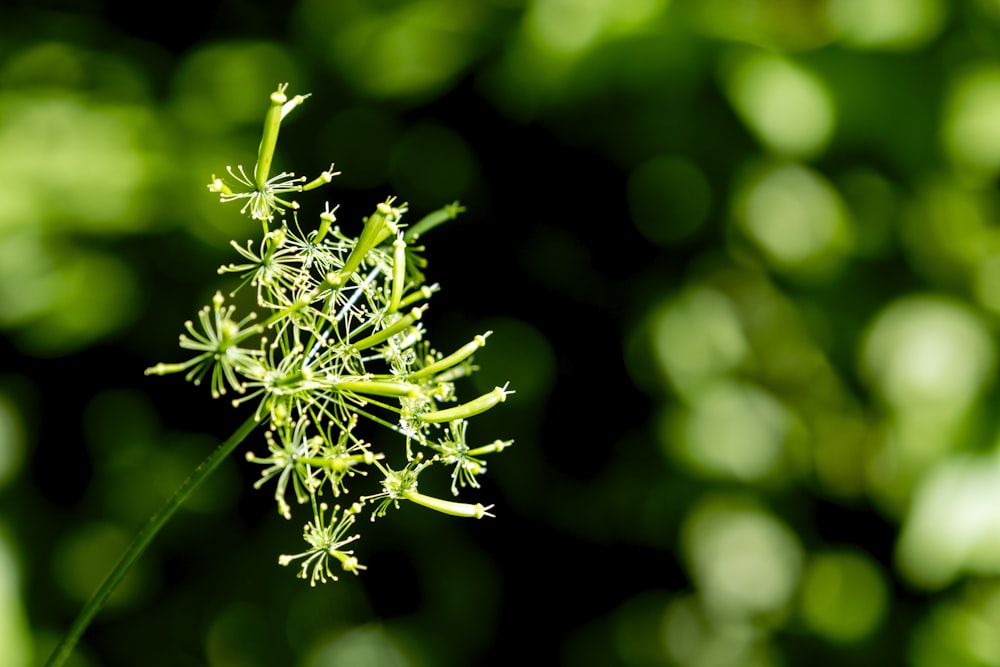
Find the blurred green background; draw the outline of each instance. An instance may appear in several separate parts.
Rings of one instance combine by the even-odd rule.
[[[281,520],[241,456],[228,462],[169,525],[83,639],[72,664],[229,667],[369,665],[408,667],[518,664],[710,667],[850,665],[1000,666],[1000,392],[995,382],[1000,317],[1000,1],[976,0],[304,0],[286,3],[210,0],[197,11],[109,0],[23,2],[0,10],[0,665],[18,667],[39,663],[147,517],[246,415],[177,378],[144,378],[144,367],[178,357],[180,327],[223,284],[214,269],[235,257],[228,240],[243,242],[260,232],[206,190],[209,176],[230,164],[252,164],[267,96],[279,81],[314,95],[284,126],[276,166],[314,175],[334,161],[343,174],[324,192],[347,229],[390,193],[409,203],[414,217],[460,198],[470,212],[427,238],[430,277],[444,285],[424,320],[437,347],[451,350],[487,328],[496,332],[478,358],[483,370],[464,396],[509,379],[518,394],[478,420],[477,434],[516,439],[469,500],[496,503],[496,519],[469,523],[408,506],[363,529],[361,576],[312,590],[275,562],[298,547],[302,524]]]

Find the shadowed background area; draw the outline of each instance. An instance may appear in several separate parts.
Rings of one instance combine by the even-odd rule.
[[[411,220],[458,198],[469,212],[426,237],[429,277],[443,286],[423,320],[438,348],[452,350],[484,330],[494,330],[462,395],[472,397],[508,380],[517,394],[476,421],[477,435],[515,440],[465,500],[496,504],[494,519],[467,522],[409,505],[364,528],[356,553],[369,570],[314,590],[277,565],[278,554],[299,551],[301,522],[282,520],[239,450],[177,515],[89,630],[71,664],[234,667],[366,665],[413,667],[509,664],[651,667],[894,665],[952,667],[1000,665],[1000,394],[996,385],[1000,282],[997,176],[1000,171],[1000,4],[994,0],[481,0],[299,0],[291,3],[209,2],[196,15],[132,2],[8,2],[0,16],[0,663],[14,667],[40,663],[148,516],[247,415],[176,377],[144,378],[146,366],[183,358],[175,343],[185,321],[230,281],[215,271],[260,231],[205,188],[211,174],[254,160],[266,98],[279,81],[313,97],[283,125],[275,167],[314,175],[334,161],[342,176],[301,202],[308,212],[339,203],[338,222],[348,231],[391,193],[409,204]],[[245,445],[261,452],[260,432]]]

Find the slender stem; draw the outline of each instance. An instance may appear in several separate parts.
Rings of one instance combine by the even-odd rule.
[[[83,608],[46,663],[44,667],[58,667],[69,657],[82,634],[98,611],[161,529],[190,495],[208,476],[250,433],[258,423],[252,415],[224,442],[198,466],[192,474],[158,512],[151,517],[149,523],[143,528],[105,581]]]

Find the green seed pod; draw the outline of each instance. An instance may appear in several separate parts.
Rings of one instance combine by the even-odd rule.
[[[420,420],[427,423],[441,423],[459,419],[469,418],[473,416],[484,412],[505,400],[507,395],[514,392],[507,391],[505,387],[495,387],[492,391],[464,404],[450,408],[429,412],[419,415]]]
[[[416,398],[419,394],[419,387],[412,384],[401,382],[370,380],[355,380],[351,381],[336,381],[332,386],[335,390],[362,394],[391,397],[401,397]]]
[[[322,172],[317,178],[302,186],[302,191],[308,191],[329,183],[331,182],[333,177],[340,174],[340,172],[333,172],[334,165],[331,163],[329,170]]]
[[[486,339],[493,331],[488,331],[483,334],[475,336],[474,340],[465,345],[455,352],[412,373],[408,376],[411,380],[423,378],[433,375],[453,367],[460,363],[470,356],[479,349],[485,345]]]
[[[282,107],[288,101],[285,93],[288,83],[279,85],[276,91],[271,94],[270,99],[271,104],[266,113],[262,138],[259,147],[257,161],[254,172],[254,179],[257,190],[261,191],[265,188],[274,154],[282,116]]]
[[[420,319],[423,313],[429,306],[425,304],[424,306],[414,308],[406,315],[400,318],[395,322],[387,327],[355,343],[351,346],[354,350],[359,351],[375,346],[387,340],[391,337],[402,332]]]
[[[320,224],[314,242],[318,244],[324,239],[330,228],[330,227],[336,220],[335,212],[340,205],[336,206],[331,210],[327,205],[323,213],[320,214]]]
[[[390,302],[388,308],[389,312],[395,312],[399,309],[405,282],[406,254],[406,244],[401,235],[397,237],[393,243],[393,266],[392,285],[390,298]]]
[[[453,516],[481,519],[485,516],[493,516],[489,511],[493,506],[484,506],[478,503],[474,504],[443,500],[420,493],[414,490],[408,490],[401,493],[401,497],[420,505]]]

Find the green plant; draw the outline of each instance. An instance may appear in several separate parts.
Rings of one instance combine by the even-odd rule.
[[[505,449],[510,440],[470,446],[466,434],[470,419],[504,401],[511,392],[505,385],[464,403],[458,403],[455,382],[473,372],[472,355],[487,342],[488,331],[447,355],[432,348],[419,321],[438,285],[427,285],[419,240],[426,231],[456,216],[464,209],[454,202],[407,228],[401,221],[407,207],[389,198],[364,220],[359,236],[352,237],[336,225],[335,208],[320,212],[318,229],[304,232],[299,223],[296,195],[332,182],[333,166],[311,182],[287,172],[269,176],[281,121],[308,96],[286,97],[284,84],[271,94],[253,175],[227,167],[232,184],[214,176],[208,188],[224,202],[243,202],[241,212],[262,223],[263,235],[258,243],[232,244],[242,260],[219,269],[243,278],[237,290],[254,289],[257,309],[241,317],[220,291],[186,326],[179,345],[195,354],[185,362],[155,364],[146,374],[182,373],[197,385],[207,378],[214,398],[234,393],[233,405],[257,404],[249,419],[205,461],[141,533],[111,575],[82,612],[47,664],[57,666],[66,658],[96,611],[163,525],[195,487],[260,424],[266,424],[266,455],[246,454],[247,460],[262,466],[256,489],[273,482],[278,513],[289,519],[295,505],[309,505],[312,517],[304,524],[305,551],[279,557],[280,565],[299,564],[298,576],[314,584],[337,579],[335,569],[356,574],[364,568],[350,547],[359,536],[350,533],[358,515],[370,506],[372,521],[405,500],[454,516],[483,518],[492,507],[429,496],[418,490],[418,479],[430,468],[449,467],[454,495],[464,486],[478,487],[477,477],[485,471],[483,456]],[[359,420],[366,420],[389,432],[399,443],[394,447],[367,441],[357,433]],[[372,474],[369,495],[354,494],[355,478]],[[291,209],[292,223],[274,217]]]

